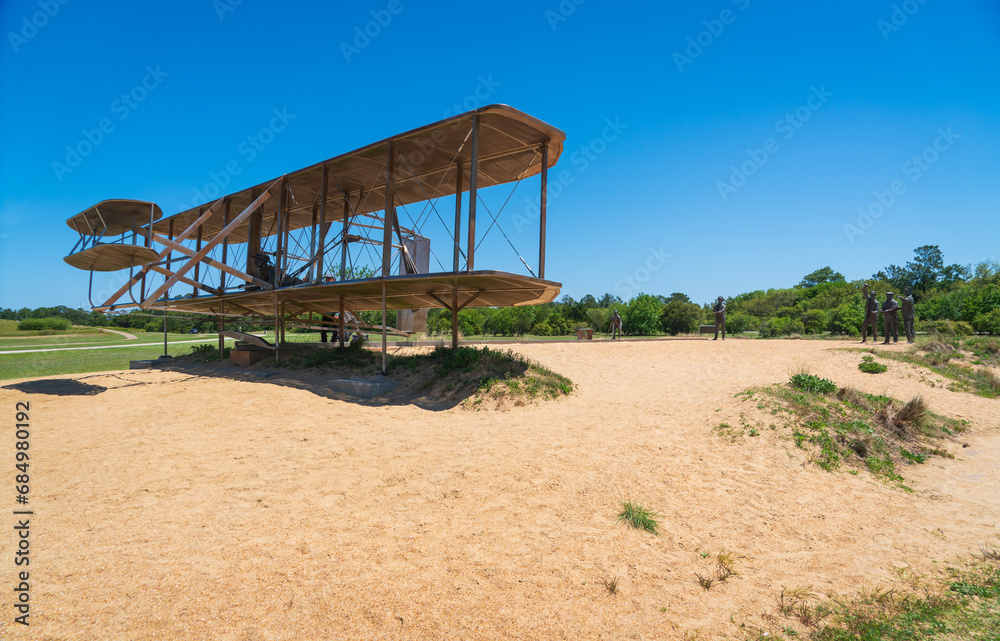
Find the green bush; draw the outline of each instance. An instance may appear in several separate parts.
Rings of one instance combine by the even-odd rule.
[[[806,333],[802,321],[785,317],[780,317],[764,321],[760,327],[760,336],[766,338]]]
[[[949,336],[969,336],[973,334],[973,327],[969,324],[963,321],[939,320],[924,323],[921,325],[924,331],[937,333]]]
[[[864,356],[861,363],[859,363],[858,367],[860,371],[871,374],[876,374],[884,372],[888,369],[886,365],[876,362],[873,356]]]
[[[827,379],[820,378],[811,374],[795,374],[790,378],[791,386],[798,390],[827,394],[834,392],[838,389],[836,384]]]
[[[37,331],[47,329],[43,319],[37,319],[31,318],[29,319],[24,319],[18,323],[18,330],[27,331]]]
[[[661,325],[660,318],[663,305],[659,299],[647,294],[639,294],[629,302],[627,307],[622,315],[624,331],[631,335],[651,335],[656,334],[660,331]]]
[[[860,329],[864,321],[864,314],[863,310],[859,305],[855,305],[851,303],[843,303],[829,314],[828,329],[832,334],[855,336],[860,335]]]
[[[820,309],[812,309],[802,314],[801,319],[805,329],[805,333],[810,334],[818,334],[826,331],[829,324],[829,315],[824,311]]]
[[[537,323],[531,327],[531,334],[538,336],[548,336],[552,335],[552,329],[548,322]]]
[[[759,323],[750,315],[740,312],[727,314],[726,323],[727,332],[731,334],[741,334],[753,327],[759,326]]]
[[[971,323],[972,327],[976,332],[983,333],[987,333],[993,335],[1000,335],[1000,309],[995,309],[987,314],[983,313],[978,314]]]
[[[606,331],[608,327],[611,314],[611,310],[606,308],[591,308],[586,310],[587,319],[590,327],[594,329],[595,333],[602,333]]]
[[[71,328],[71,324],[69,320],[61,318],[52,317],[50,318],[30,318],[22,320],[18,323],[18,330],[27,331],[40,331],[44,330],[61,331],[66,331]]]
[[[552,314],[547,321],[551,328],[551,335],[556,336],[561,336],[575,333],[574,323],[560,314]]]
[[[675,335],[682,333],[689,333],[697,331],[703,315],[701,307],[696,304],[677,300],[668,302],[663,306],[660,318],[662,328],[667,334]]]

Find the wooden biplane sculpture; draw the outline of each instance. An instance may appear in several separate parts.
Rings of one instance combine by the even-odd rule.
[[[384,372],[387,334],[422,331],[427,308],[446,308],[452,312],[452,346],[458,346],[458,312],[465,307],[521,306],[553,301],[562,284],[545,280],[545,250],[547,171],[560,158],[565,133],[506,105],[492,105],[415,129],[164,218],[156,203],[133,200],[104,200],[66,221],[81,237],[66,263],[90,271],[130,270],[128,281],[107,300],[91,306],[105,312],[133,307],[211,315],[223,322],[236,316],[257,323],[273,317],[278,358],[286,326],[315,323],[314,313],[324,319],[323,329],[336,325],[342,347],[349,318],[357,325],[356,311],[382,310],[382,344]],[[477,190],[540,174],[538,274],[527,275],[475,269],[477,203],[485,206]],[[419,223],[412,229],[400,224],[396,208],[422,202],[448,229],[453,269],[429,272],[430,239],[421,236]],[[364,249],[375,264],[374,277],[356,278],[354,264],[362,250],[349,251],[352,244]],[[454,224],[448,227],[435,205],[439,198],[455,196]],[[397,309],[397,329],[387,327],[386,312]],[[171,296],[171,290],[183,285],[191,286],[190,293]],[[498,216],[487,209],[493,226],[499,226]],[[463,250],[461,239],[464,218],[467,240]]]

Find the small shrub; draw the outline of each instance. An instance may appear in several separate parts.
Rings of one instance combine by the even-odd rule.
[[[21,331],[38,331],[51,330],[52,332],[65,331],[71,329],[71,324],[67,319],[55,317],[49,318],[32,318],[21,320],[18,324],[17,329]]]
[[[887,366],[881,363],[876,362],[873,357],[869,356],[863,357],[863,362],[858,365],[859,370],[865,373],[876,374],[887,371]]]
[[[43,319],[28,318],[20,321],[17,328],[21,331],[36,331],[46,329],[46,327]]]
[[[829,316],[825,311],[818,309],[813,309],[802,313],[801,320],[805,328],[806,333],[811,334],[819,334],[825,332],[829,324]]]
[[[1000,309],[994,309],[987,314],[981,313],[976,315],[971,324],[975,332],[992,334],[993,336],[1000,335]]]
[[[201,344],[191,347],[191,353],[196,360],[205,363],[221,359],[217,346],[212,344]],[[232,348],[225,348],[221,357],[223,359],[228,359],[231,352]]]
[[[963,321],[937,320],[924,324],[923,328],[927,331],[947,336],[968,336],[972,335],[974,331],[972,325]]]
[[[828,394],[837,391],[837,385],[831,381],[827,379],[820,378],[811,374],[799,373],[792,376],[790,380],[792,387],[801,391],[814,392],[822,394]]]
[[[752,316],[741,312],[735,312],[727,315],[726,323],[727,331],[731,335],[742,334],[756,325],[755,320]]]
[[[800,320],[787,317],[778,317],[762,322],[759,329],[760,336],[764,338],[769,338],[781,336],[788,336],[794,334],[801,334],[805,333],[805,327]]]

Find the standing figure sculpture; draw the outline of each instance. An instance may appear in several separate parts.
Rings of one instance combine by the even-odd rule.
[[[718,340],[720,328],[722,333],[722,340],[725,340],[725,307],[724,298],[720,296],[717,301],[712,310],[715,318],[715,336],[712,340]]]
[[[913,343],[915,340],[915,317],[914,300],[912,294],[912,287],[908,286],[904,288],[904,296],[901,300],[901,307],[904,326],[904,331],[907,339],[907,343]]]
[[[887,292],[885,301],[882,305],[881,309],[879,313],[884,314],[884,322],[885,340],[882,344],[889,344],[890,335],[891,333],[893,343],[898,343],[898,320],[897,313],[899,310],[899,302],[893,299],[893,292]]]
[[[867,341],[867,329],[870,324],[874,342],[878,342],[877,324],[877,320],[879,309],[879,304],[875,290],[868,291],[867,283],[863,287],[863,296],[865,299],[865,317],[861,331],[863,344]]]
[[[614,340],[622,336],[622,320],[616,309],[614,311],[610,319],[610,326],[612,333],[612,339]]]

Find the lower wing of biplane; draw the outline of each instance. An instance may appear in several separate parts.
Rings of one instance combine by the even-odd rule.
[[[559,130],[511,107],[492,105],[401,134],[165,218],[157,204],[134,200],[105,200],[66,221],[81,237],[65,262],[88,271],[130,270],[126,283],[107,300],[90,302],[95,310],[110,311],[134,307],[212,315],[220,318],[273,316],[280,339],[284,322],[308,322],[317,313],[324,319],[344,319],[348,311],[383,310],[383,331],[386,310],[415,310],[399,314],[400,331],[422,331],[419,311],[438,307],[451,310],[455,327],[458,311],[466,307],[520,306],[550,302],[558,295],[561,284],[544,279],[547,172],[560,156],[565,135]],[[486,233],[500,226],[500,212],[491,213],[477,190],[540,175],[538,274],[518,252],[517,256],[532,275],[475,269],[475,251],[482,240],[476,231],[478,205],[493,218]],[[434,255],[442,271],[429,272],[430,239],[422,234],[421,221],[430,220],[430,212],[405,227],[396,210],[416,203],[434,212],[447,230],[450,270]],[[454,195],[454,225],[447,224],[435,204]],[[373,267],[358,268],[358,258],[365,253]],[[177,289],[188,286],[190,293],[177,294]],[[468,238],[463,249],[462,226]]]

